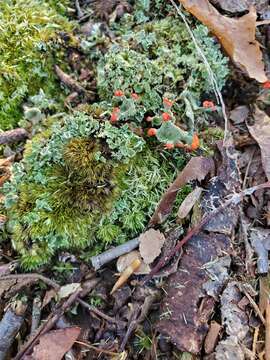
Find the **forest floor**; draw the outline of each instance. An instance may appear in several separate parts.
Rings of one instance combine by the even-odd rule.
[[[46,0],[40,8],[37,0],[8,0],[0,9],[0,28],[6,29],[0,37],[0,52],[4,55],[0,63],[0,253],[0,359],[32,360],[97,359],[270,360],[270,285],[268,252],[270,248],[270,83],[270,1],[196,0],[164,1],[86,0],[62,1]]]

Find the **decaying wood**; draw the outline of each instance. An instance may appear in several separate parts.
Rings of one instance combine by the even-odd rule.
[[[8,353],[11,347],[16,336],[22,325],[24,320],[24,317],[27,307],[28,306],[19,301],[17,301],[13,306],[8,309],[4,315],[0,323],[0,360],[5,360]]]
[[[219,334],[222,327],[220,324],[215,321],[212,321],[210,325],[210,327],[206,337],[204,345],[206,355],[207,354],[209,354],[213,352],[218,340]]]
[[[1,132],[0,133],[0,145],[7,144],[15,143],[18,142],[23,141],[27,139],[29,135],[27,131],[25,129],[21,128],[17,128],[12,130]]]

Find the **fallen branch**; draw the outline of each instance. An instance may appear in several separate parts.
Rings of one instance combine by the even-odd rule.
[[[50,279],[40,274],[32,273],[28,274],[12,274],[8,275],[0,276],[0,280],[16,280],[29,279],[33,279],[33,281],[38,281],[38,280],[42,281],[53,288],[58,291],[60,289],[60,285],[57,284],[57,283]]]
[[[238,204],[242,201],[244,197],[252,194],[256,191],[266,188],[270,188],[270,181],[265,183],[249,188],[239,193],[233,194],[231,195],[230,199],[226,201],[223,205],[219,206],[218,208],[207,215],[205,215],[199,224],[190,230],[186,236],[181,240],[177,244],[169,253],[168,255],[161,259],[148,275],[146,275],[143,281],[143,284],[147,283],[160,269],[164,267],[181,248],[195,235],[201,230],[206,223],[207,223],[218,214],[229,206]]]
[[[91,258],[91,262],[96,271],[97,270],[107,263],[115,259],[124,254],[128,253],[138,247],[139,243],[139,238],[135,238],[135,239],[129,241],[124,244],[118,246],[114,248],[108,250],[98,255]]]
[[[14,359],[15,360],[19,360],[23,358],[25,354],[31,351],[35,345],[39,340],[40,336],[47,332],[53,328],[57,322],[72,305],[78,300],[80,296],[83,297],[94,288],[99,281],[99,279],[91,279],[85,283],[83,287],[78,288],[75,292],[71,294],[67,300],[63,303],[56,306],[55,310],[50,314],[45,322],[39,327],[34,335],[28,339],[28,340],[23,346]],[[38,273],[33,275],[39,275]],[[28,274],[31,275],[33,274]]]
[[[21,128],[17,128],[12,130],[1,132],[0,133],[0,145],[7,144],[15,143],[18,142],[23,141],[27,139],[29,135],[27,131],[25,129]]]
[[[79,93],[85,93],[87,92],[85,88],[83,87],[75,80],[69,75],[64,72],[59,66],[55,65],[55,71],[61,82],[63,83],[70,88],[70,89]]]
[[[7,310],[2,319],[0,323],[0,337],[1,341],[0,348],[0,360],[6,359],[8,353],[18,332],[23,324],[25,311],[26,313],[27,306],[20,301],[18,301],[11,307]]]
[[[14,360],[18,360],[23,358],[26,353],[30,352],[38,341],[41,335],[44,334],[53,328],[57,321],[74,303],[80,295],[80,294],[82,290],[83,289],[79,288],[72,294],[70,296],[62,305],[62,306],[56,308],[56,309],[53,313],[49,315],[46,322],[41,325],[37,330],[33,337],[29,338],[29,339],[18,353],[14,359]]]
[[[125,322],[118,320],[107,315],[102,312],[95,307],[89,304],[81,299],[78,299],[79,304],[80,304],[85,308],[91,312],[93,312],[93,313],[107,321],[107,322],[112,323],[118,324],[121,323],[124,325],[125,325]]]

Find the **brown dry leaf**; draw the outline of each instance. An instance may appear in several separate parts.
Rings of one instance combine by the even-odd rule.
[[[161,252],[161,249],[165,241],[165,237],[164,236],[160,231],[152,229],[149,229],[144,233],[140,235],[139,240],[139,250],[141,255],[143,259],[146,264],[151,264],[157,257]]]
[[[255,7],[251,7],[249,13],[239,18],[229,18],[220,14],[217,9],[206,0],[179,0],[187,10],[200,20],[203,24],[207,26],[212,33],[216,36],[227,53],[238,67],[240,68],[248,74],[250,78],[254,78],[259,82],[263,83],[267,81],[267,77],[265,73],[262,55],[259,44],[255,38],[257,16]]]
[[[199,187],[196,187],[191,193],[187,195],[183,202],[182,202],[180,206],[177,214],[178,218],[183,219],[189,214],[195,204],[199,199],[201,195],[203,189]]]
[[[148,225],[151,226],[162,223],[170,214],[175,200],[178,192],[184,185],[190,181],[195,180],[203,180],[210,171],[214,168],[214,164],[213,159],[209,158],[201,157],[193,157],[179,174],[176,179],[169,188],[163,196]]]
[[[72,346],[78,337],[80,333],[81,329],[78,327],[72,327],[68,328],[55,330],[49,332],[41,336],[38,344],[34,348],[33,354],[24,357],[24,360],[61,360],[65,354]]]
[[[269,152],[270,146],[270,117],[266,113],[262,111],[257,107],[256,107],[254,115],[255,122],[253,126],[248,126],[249,131],[252,136],[257,142],[261,150],[262,162],[265,173],[267,177],[268,181],[270,181],[270,150]]]
[[[134,270],[134,274],[139,275],[148,274],[150,271],[151,270],[148,264],[145,263],[142,259],[139,251],[137,249],[126,254],[120,256],[117,261],[116,268],[117,266],[117,271],[121,273],[122,272],[136,259],[139,259],[141,262],[141,264],[139,268],[135,271]]]

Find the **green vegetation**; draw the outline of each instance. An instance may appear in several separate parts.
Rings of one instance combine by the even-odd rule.
[[[72,24],[63,16],[65,7],[67,0],[58,1],[52,0],[6,0],[0,2],[0,111],[0,129],[4,130],[14,127],[22,116],[22,102],[30,95],[37,93],[40,88],[53,97],[58,98],[59,87],[54,74],[53,67],[56,61],[61,61],[61,42],[57,35],[57,31],[71,30]]]
[[[127,125],[118,128],[113,126],[108,122],[99,122],[90,116],[80,112],[73,115],[66,115],[61,119],[57,118],[45,132],[39,134],[27,144],[23,161],[14,165],[14,175],[12,180],[3,187],[6,194],[6,208],[8,209],[14,247],[22,256],[22,263],[26,268],[30,269],[47,262],[58,249],[84,248],[92,244],[92,249],[100,250],[113,241],[124,241],[142,231],[162,193],[173,179],[175,169],[158,155],[154,156],[144,140],[130,131]],[[53,120],[49,118],[48,123]]]
[[[86,58],[96,61],[98,103],[81,105],[80,111],[59,114],[58,97],[52,70],[53,58],[51,50],[57,50],[56,31],[67,23],[61,15],[56,15],[54,2],[25,1],[16,0],[0,5],[7,13],[3,18],[7,24],[11,11],[8,7],[15,3],[15,15],[21,11],[32,15],[33,26],[22,27],[24,53],[29,53],[28,58],[20,55],[14,57],[15,65],[9,68],[10,53],[0,64],[8,76],[2,77],[2,99],[4,106],[0,116],[4,121],[4,128],[11,126],[20,118],[20,123],[36,134],[27,144],[22,162],[14,164],[12,180],[4,186],[6,211],[9,218],[8,228],[12,237],[13,246],[21,256],[23,266],[27,269],[33,269],[48,262],[61,249],[84,250],[84,257],[103,250],[110,244],[118,244],[138,235],[144,229],[162,194],[189,157],[182,149],[164,150],[160,143],[175,145],[179,140],[189,145],[209,114],[201,105],[201,95],[212,92],[207,72],[195,49],[183,24],[172,16],[161,19],[158,11],[160,2],[155,0],[155,14],[149,14],[148,0],[136,2],[134,14],[124,16],[120,22],[112,27],[119,38],[111,44],[104,34],[100,35],[107,51],[103,54],[99,49],[99,35],[86,37],[81,48],[85,53]],[[228,71],[226,60],[203,26],[196,26],[194,32],[216,76],[220,89],[224,85]],[[26,109],[22,119],[20,105],[25,95],[39,93],[30,97],[31,107]],[[15,101],[9,94],[18,90],[22,95]],[[178,200],[191,190],[188,185],[179,196]],[[149,136],[149,124],[156,132],[156,136]],[[163,112],[170,116],[165,122]],[[53,18],[44,21],[45,14]],[[46,56],[41,50],[46,45]],[[5,40],[0,38],[0,48]],[[38,93],[40,86],[45,90]],[[31,11],[24,8],[31,5]]]

